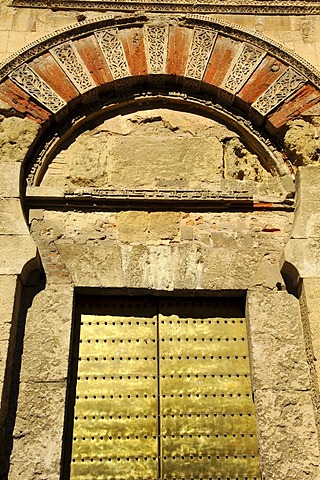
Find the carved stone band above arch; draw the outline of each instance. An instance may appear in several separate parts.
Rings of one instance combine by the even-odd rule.
[[[320,13],[320,7],[317,1],[300,0],[278,0],[270,2],[266,2],[262,0],[222,0],[218,1],[212,0],[203,0],[196,3],[185,0],[175,0],[170,2],[148,1],[141,2],[124,0],[117,1],[111,0],[12,0],[13,7],[29,7],[60,9],[92,10],[98,11],[117,10],[129,12],[139,10],[155,12],[177,12],[175,13],[187,12],[217,14],[262,14],[275,15],[280,14],[299,15],[315,15]]]
[[[123,87],[148,91],[149,85],[189,92],[194,90],[241,112],[242,116],[267,129],[269,135],[279,136],[289,121],[320,101],[320,78],[318,72],[306,62],[263,37],[254,35],[244,29],[236,28],[225,22],[194,15],[170,20],[157,16],[133,15],[113,18],[109,16],[86,21],[39,40],[8,60],[0,72],[0,98],[22,113],[40,123],[55,121],[57,113],[60,119],[81,102],[90,103],[90,98],[119,93]]]

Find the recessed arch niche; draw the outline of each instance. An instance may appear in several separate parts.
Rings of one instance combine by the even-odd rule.
[[[27,198],[35,200],[36,196],[57,196],[102,193],[144,191],[175,190],[191,194],[192,191],[207,192],[213,195],[241,193],[255,199],[272,194],[280,203],[292,196],[292,169],[289,162],[284,164],[283,158],[276,146],[251,124],[220,105],[214,106],[195,97],[191,100],[163,94],[153,95],[149,92],[138,99],[119,102],[118,107],[107,105],[93,113],[81,116],[73,122],[72,128],[60,130],[50,134],[33,155],[26,167]]]

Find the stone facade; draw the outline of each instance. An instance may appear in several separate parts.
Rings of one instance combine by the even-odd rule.
[[[318,321],[319,283],[319,118],[320,83],[317,35],[319,14],[306,4],[308,16],[289,9],[272,17],[257,9],[252,16],[233,5],[232,26],[229,14],[212,11],[207,15],[167,13],[117,13],[105,7],[101,16],[90,10],[49,10],[45,5],[13,7],[3,0],[0,11],[0,52],[3,63],[0,72],[0,240],[1,250],[0,261],[0,479],[55,480],[63,478],[66,406],[68,402],[73,321],[78,295],[245,296],[253,390],[256,412],[262,480],[319,480],[319,370],[320,346]]]

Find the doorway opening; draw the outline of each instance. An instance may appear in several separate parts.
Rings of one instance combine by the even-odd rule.
[[[73,407],[69,412],[72,435],[70,445],[70,479],[157,480],[260,479],[255,412],[252,394],[246,325],[243,298],[182,298],[109,296],[82,299],[79,305],[75,326]]]

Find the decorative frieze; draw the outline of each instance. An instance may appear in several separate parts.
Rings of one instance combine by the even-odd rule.
[[[252,105],[252,108],[262,115],[265,116],[281,103],[299,88],[305,84],[307,80],[305,77],[291,68],[288,68],[283,74],[283,75],[276,80]]]
[[[10,79],[14,82],[25,91],[49,110],[54,113],[55,113],[66,105],[66,102],[40,77],[32,70],[32,68],[25,64],[23,65],[10,74]]]
[[[130,75],[128,64],[122,44],[117,35],[117,30],[113,29],[108,30],[102,30],[94,33],[97,39],[106,61],[109,67],[114,79],[117,80]]]
[[[165,70],[167,55],[168,29],[166,26],[160,26],[154,25],[145,27],[146,37],[147,53],[148,72],[151,74],[164,74]]]
[[[57,62],[65,72],[70,79],[79,91],[80,93],[84,93],[89,90],[96,86],[91,76],[76,50],[72,42],[66,42],[51,49],[50,52]]]
[[[203,76],[215,42],[217,35],[213,30],[208,30],[196,28],[194,30],[193,38],[186,68],[186,76],[193,79],[201,80]]]
[[[240,91],[240,90],[254,71],[266,54],[266,52],[259,48],[251,44],[244,43],[241,47],[238,53],[234,59],[229,69],[221,86],[224,89],[233,94],[235,94]]]
[[[186,0],[178,0],[162,2],[157,1],[99,0],[13,0],[12,4],[16,7],[28,7],[62,9],[91,10],[100,11],[112,10],[133,11],[182,12],[187,12],[219,14],[262,14],[275,15],[279,14],[298,15],[320,14],[320,7],[316,1],[300,0],[275,0],[271,1],[259,0],[220,0],[219,2],[212,0],[202,0],[197,3]]]

